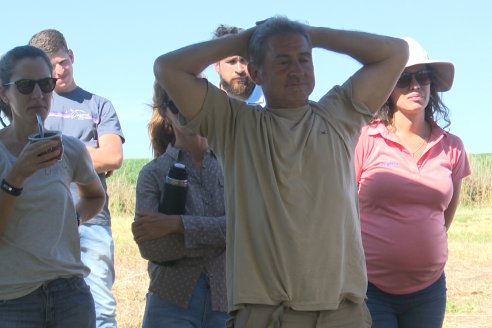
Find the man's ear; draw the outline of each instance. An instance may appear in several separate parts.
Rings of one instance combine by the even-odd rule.
[[[68,54],[72,64],[74,63],[74,55],[72,50],[70,48],[68,51]]]
[[[218,74],[220,69],[220,64],[219,62],[215,62],[214,65],[215,70]]]
[[[258,68],[257,67],[255,64],[251,63],[249,63],[247,67],[249,75],[256,85],[261,85],[262,83]]]

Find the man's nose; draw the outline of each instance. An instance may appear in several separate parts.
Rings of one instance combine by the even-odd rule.
[[[290,64],[289,71],[289,75],[295,76],[299,76],[303,74],[303,68],[300,62],[298,61],[294,61]]]
[[[246,67],[248,66],[242,63],[238,62],[236,65],[236,70],[238,73],[242,73],[242,72],[246,71]]]
[[[64,69],[62,65],[55,65],[53,69],[54,78],[55,77],[62,75],[64,71]]]

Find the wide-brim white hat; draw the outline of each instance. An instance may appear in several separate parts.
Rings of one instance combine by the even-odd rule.
[[[454,78],[454,65],[450,62],[447,61],[431,60],[425,50],[417,41],[412,38],[408,37],[402,38],[408,43],[409,49],[409,58],[406,67],[408,67],[420,64],[424,64],[428,65],[432,68],[433,76],[433,82],[436,88],[436,90],[442,92],[450,90],[452,86]]]

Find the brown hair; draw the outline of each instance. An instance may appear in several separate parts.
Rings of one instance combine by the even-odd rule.
[[[45,29],[32,36],[29,41],[29,45],[31,45],[41,49],[46,52],[48,56],[52,56],[52,55],[60,50],[68,51],[67,43],[63,34],[57,30],[53,29]]]
[[[170,121],[165,117],[165,113],[167,110],[167,104],[169,100],[169,97],[166,91],[155,80],[153,87],[154,91],[152,108],[153,110],[151,118],[147,126],[154,158],[164,154],[169,144],[174,144],[175,140],[175,135]]]

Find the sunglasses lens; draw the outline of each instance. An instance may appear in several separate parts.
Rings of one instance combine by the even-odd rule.
[[[15,84],[19,92],[23,94],[27,95],[33,92],[36,83],[38,84],[40,88],[43,93],[48,93],[53,91],[56,85],[56,79],[54,78],[45,78],[38,80],[24,79],[16,81]]]
[[[431,76],[430,72],[426,71],[420,71],[422,72],[417,72],[415,75],[415,77],[417,81],[420,85],[427,85],[431,83]]]
[[[407,73],[402,73],[396,84],[397,87],[400,88],[405,88],[409,86],[411,82],[413,76]]]
[[[56,79],[52,78],[46,78],[44,79],[38,80],[38,85],[39,85],[42,92],[47,93],[52,92],[54,89],[56,85]]]
[[[19,92],[23,94],[29,94],[33,91],[36,81],[27,79],[23,79],[25,80],[20,80],[15,82],[15,84]]]
[[[395,85],[399,88],[407,88],[411,85],[413,77],[415,77],[416,81],[422,86],[428,85],[430,84],[432,79],[431,72],[429,71],[418,71],[420,72],[412,73],[402,73],[401,76]]]

